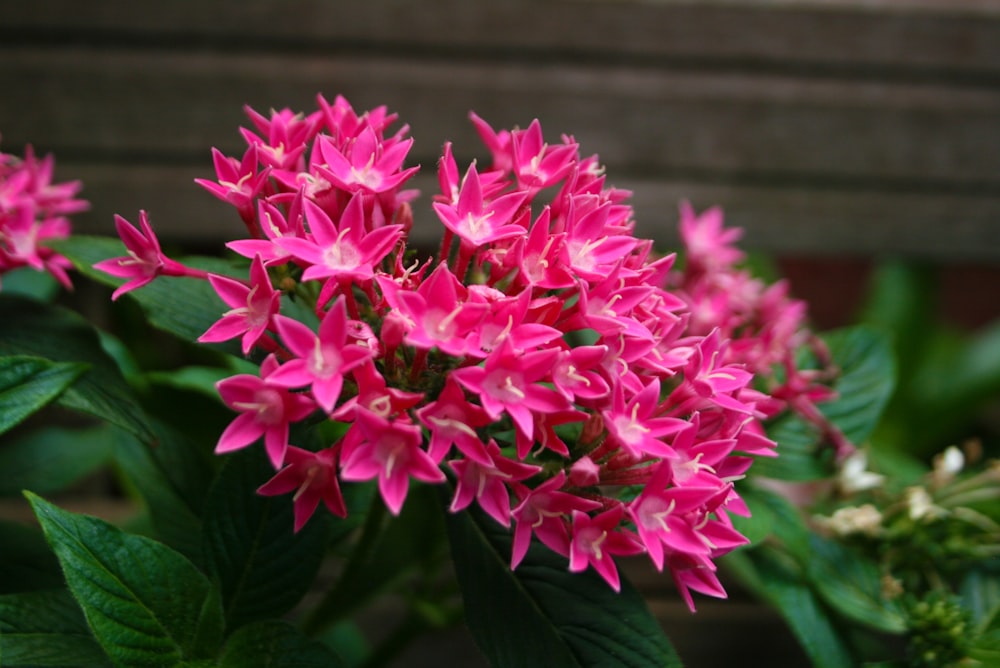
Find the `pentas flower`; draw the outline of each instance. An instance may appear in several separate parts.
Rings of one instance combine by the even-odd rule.
[[[309,387],[312,395],[321,408],[328,412],[332,411],[340,396],[345,374],[361,364],[372,356],[372,351],[349,341],[347,331],[347,313],[344,299],[339,299],[325,316],[317,334],[298,321],[281,315],[275,317],[276,329],[294,357],[273,371],[271,383],[288,388]]]
[[[139,211],[139,222],[141,231],[119,215],[115,216],[116,229],[129,255],[101,261],[94,264],[94,268],[116,277],[130,279],[112,293],[112,300],[116,300],[125,293],[143,287],[159,276],[187,276],[199,278],[207,278],[207,272],[191,269],[167,257],[161,249],[159,241],[149,223],[146,211]]]
[[[770,287],[733,265],[742,257],[716,211],[697,216],[687,204],[681,211],[682,237],[691,248],[689,261],[675,269],[672,255],[658,257],[650,241],[637,239],[627,192],[612,187],[596,156],[582,157],[572,136],[549,143],[536,120],[522,130],[495,130],[473,113],[471,118],[493,161],[488,169],[474,162],[461,169],[448,142],[437,165],[439,191],[429,205],[442,224],[441,250],[431,259],[408,248],[414,192],[403,189],[416,168],[403,165],[413,141],[384,106],[358,113],[339,95],[332,103],[320,96],[312,113],[247,111],[252,129],[241,131],[248,147],[240,159],[214,154],[218,181],[206,188],[233,204],[249,234],[226,245],[247,260],[247,277],[204,276],[231,309],[201,337],[204,342],[241,337],[243,354],[262,361],[260,377],[245,373],[218,383],[223,401],[240,414],[221,436],[217,452],[241,449],[261,438],[277,474],[258,489],[262,495],[292,494],[298,531],[322,503],[335,515],[345,514],[341,485],[375,480],[381,501],[392,514],[400,514],[413,484],[451,484],[450,512],[481,512],[512,532],[511,568],[521,565],[533,540],[562,556],[571,572],[593,569],[616,591],[621,585],[616,558],[645,552],[659,570],[668,570],[691,606],[690,590],[723,597],[713,561],[745,542],[729,517],[749,514],[736,485],[757,457],[776,453],[762,422],[790,408],[817,422],[827,374],[797,369],[795,349],[811,339],[801,326],[805,311],[784,286]],[[131,280],[115,296],[163,275],[194,275],[163,255],[143,213],[139,231],[121,220],[118,227],[131,255],[99,266]],[[317,441],[311,452],[288,443],[290,425],[306,430],[331,421],[341,424],[338,438]]]
[[[266,496],[275,496],[293,492],[294,529],[296,533],[302,529],[322,501],[330,512],[339,517],[346,517],[347,509],[339,486],[336,463],[337,448],[328,448],[315,453],[290,445],[285,452],[285,466],[270,480],[258,488],[257,493]]]
[[[261,377],[243,374],[221,380],[216,386],[225,405],[241,413],[223,432],[216,447],[216,453],[224,453],[244,448],[263,436],[266,451],[273,465],[277,468],[281,466],[288,446],[290,424],[302,420],[315,410],[315,404],[308,395],[290,392],[285,388],[272,382],[271,377],[280,367],[275,355],[269,355],[261,365]]]
[[[532,477],[541,471],[541,467],[522,463],[503,456],[499,446],[492,439],[485,448],[488,464],[471,459],[453,459],[448,462],[458,477],[454,499],[449,509],[454,513],[468,507],[475,499],[483,510],[500,524],[506,527],[510,527],[510,516],[509,483],[522,481]]]
[[[487,357],[483,366],[467,367],[455,370],[450,374],[465,388],[479,395],[483,409],[495,421],[503,414],[509,415],[520,432],[530,440],[534,432],[532,412],[554,412],[565,409],[568,405],[564,396],[538,382],[547,377],[557,357],[557,351],[552,349],[520,353],[514,347],[508,338],[499,348]]]
[[[433,206],[444,225],[461,239],[464,244],[475,249],[489,243],[524,234],[524,228],[511,222],[514,215],[525,199],[525,193],[516,192],[505,194],[488,201],[484,197],[478,173],[475,164],[471,164],[463,179],[457,200],[453,205],[437,202]]]
[[[229,158],[216,149],[211,150],[218,181],[213,181],[196,177],[195,182],[220,199],[235,206],[241,217],[253,234],[256,229],[254,223],[254,201],[264,187],[268,174],[267,170],[258,171],[258,150],[256,144],[251,144],[240,160]]]
[[[570,543],[570,571],[579,572],[591,566],[608,582],[615,591],[620,591],[620,579],[613,557],[634,555],[643,552],[643,547],[630,531],[619,526],[623,518],[624,511],[622,506],[616,506],[604,512],[593,516],[579,510],[574,510],[572,516],[572,539]]]
[[[246,356],[265,333],[279,308],[280,293],[272,288],[270,280],[260,256],[256,256],[251,264],[249,287],[238,280],[210,273],[208,280],[221,299],[232,308],[224,314],[222,318],[199,337],[198,342],[220,342],[241,336],[242,351]]]
[[[302,276],[303,280],[330,278],[361,281],[373,278],[375,266],[389,253],[400,237],[402,229],[399,225],[391,225],[368,231],[361,195],[353,195],[336,224],[321,207],[311,200],[306,200],[304,204],[305,218],[308,224],[311,238],[302,238],[283,236],[274,239],[274,243],[308,266]]]
[[[363,481],[377,478],[379,489],[388,509],[394,514],[399,514],[407,494],[411,477],[427,483],[442,483],[446,479],[438,464],[421,446],[423,436],[419,427],[405,419],[389,420],[361,409],[352,428],[357,431],[358,444],[353,447],[343,464],[341,475],[345,481]]]
[[[412,139],[400,141],[385,141],[381,139],[371,125],[367,125],[343,152],[329,139],[321,136],[317,145],[324,163],[317,167],[318,173],[336,186],[348,192],[362,191],[380,193],[396,188],[416,172],[419,168],[400,169],[412,144]]]

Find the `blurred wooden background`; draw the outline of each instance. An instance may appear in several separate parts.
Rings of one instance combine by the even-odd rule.
[[[57,156],[59,179],[82,179],[93,210],[77,218],[77,231],[110,234],[114,212],[133,220],[145,208],[163,238],[202,250],[215,249],[242,228],[234,212],[192,183],[195,177],[213,177],[209,148],[242,153],[243,106],[313,110],[316,93],[345,95],[358,110],[385,104],[413,128],[411,162],[424,165],[418,186],[433,191],[436,158],[444,140],[453,140],[460,160],[486,155],[466,117],[472,109],[499,129],[540,119],[548,138],[572,133],[587,154],[599,153],[614,185],[633,190],[639,232],[669,249],[675,241],[677,203],[688,198],[698,209],[721,203],[730,223],[746,228],[746,247],[771,253],[792,273],[794,292],[811,299],[820,324],[836,324],[838,300],[856,298],[865,269],[879,257],[898,256],[944,267],[957,299],[966,299],[974,323],[1000,314],[1000,0],[472,0],[339,2],[318,0],[174,0],[152,3],[129,0],[0,2],[0,148],[18,154],[28,142]],[[429,244],[438,236],[430,208],[417,205],[416,239]],[[699,613],[691,630],[716,624],[713,613]],[[674,625],[688,614],[653,604]],[[707,657],[720,650],[710,631]],[[763,623],[752,610],[744,621]]]

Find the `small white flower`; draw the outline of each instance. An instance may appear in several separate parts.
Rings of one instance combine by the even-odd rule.
[[[816,518],[820,525],[839,536],[845,536],[860,533],[872,536],[876,536],[881,532],[883,516],[879,510],[872,504],[866,504],[856,507],[852,506],[841,508],[834,512],[832,516]]]
[[[917,486],[910,487],[905,490],[905,499],[909,512],[910,518],[914,520],[932,520],[945,516],[948,511],[934,504],[932,498],[925,488]]]
[[[880,487],[886,481],[884,476],[867,470],[867,454],[862,450],[857,450],[843,461],[837,480],[837,484],[842,493],[849,495],[864,490]]]
[[[942,453],[935,457],[932,475],[933,481],[938,486],[942,486],[950,482],[963,469],[965,462],[965,457],[961,450],[955,446],[950,446]]]

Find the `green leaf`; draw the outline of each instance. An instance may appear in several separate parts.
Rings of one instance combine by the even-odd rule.
[[[1000,665],[1000,629],[993,629],[977,638],[973,644],[969,651],[969,656],[983,663],[984,666],[995,666]]]
[[[115,440],[115,460],[130,482],[145,501],[158,537],[196,563],[200,563],[202,558],[202,513],[207,493],[214,475],[211,446],[154,417],[151,422],[157,436],[157,447],[151,447],[120,431]]]
[[[635,668],[681,666],[680,661],[639,593],[623,578],[621,593],[615,593],[602,578],[591,571],[573,574],[568,571],[565,559],[538,544],[532,545],[524,561],[513,573],[509,567],[511,533],[480,513],[449,514],[447,524],[455,566],[465,605],[466,621],[477,643],[493,666],[503,668],[538,666]]]
[[[256,489],[274,475],[262,448],[250,448],[229,456],[208,496],[204,522],[204,549],[207,571],[220,583],[228,628],[234,628],[256,620],[279,616],[292,608],[312,585],[324,554],[328,531],[327,513],[322,506],[300,532],[294,533],[293,505],[290,496],[266,497],[256,494]]]
[[[862,444],[872,434],[895,387],[895,364],[891,348],[885,336],[875,329],[868,327],[853,327],[829,333],[824,337],[835,364],[842,372],[833,386],[838,395],[835,400],[819,404],[820,411],[854,444]],[[767,435],[778,443],[778,458],[757,458],[752,470],[753,475],[785,480],[804,481],[828,477],[832,471],[832,452],[824,448],[818,428],[795,415],[786,415],[767,426]]]
[[[173,666],[181,661],[215,656],[221,643],[223,626],[222,608],[218,592],[190,561],[168,547],[144,537],[129,535],[101,520],[64,511],[28,492],[27,496],[61,565],[69,588],[85,614],[91,630],[104,650],[118,666]]]
[[[0,594],[9,594],[44,589],[53,589],[65,586],[57,559],[41,533],[37,528],[0,520],[0,544],[3,548],[0,552]]]
[[[227,309],[207,280],[183,277],[162,277],[128,294],[141,305],[151,324],[185,340],[194,341],[219,319]],[[102,260],[125,255],[124,245],[117,239],[79,235],[75,235],[52,245],[73,263],[76,269],[91,279],[109,286],[117,287],[126,282],[93,269],[93,264]],[[222,259],[209,257],[183,257],[175,259],[187,266],[223,275],[245,276],[247,272]],[[231,349],[238,351],[238,344],[234,344]]]
[[[811,553],[806,566],[807,576],[826,603],[849,619],[877,630],[889,633],[902,633],[906,628],[906,621],[900,606],[894,601],[885,600],[881,594],[881,580],[879,570],[876,564],[835,542],[813,534],[810,538]]]
[[[737,490],[740,496],[747,505],[751,512],[751,517],[744,517],[737,515],[730,515],[734,528],[745,536],[751,545],[756,545],[772,534],[776,518],[774,513],[768,505],[754,489],[750,489],[743,485],[738,485]]]
[[[56,297],[63,288],[55,277],[44,271],[39,271],[29,267],[22,267],[4,274],[2,280],[2,290],[4,294],[25,296],[39,301],[50,302]]]
[[[31,489],[39,493],[46,493],[58,491],[98,469],[109,461],[113,450],[114,427],[107,425],[78,429],[51,426],[34,430],[21,434],[7,442],[0,450],[0,496],[18,494],[24,489]]]
[[[873,328],[859,326],[830,332],[824,337],[834,360],[843,373],[833,387],[838,393],[837,400],[819,405],[822,413],[839,428],[852,443],[861,444],[869,437],[875,428],[895,387],[896,366],[891,344],[885,335]]]
[[[147,442],[152,440],[152,435],[146,424],[144,414],[132,395],[132,391],[125,381],[113,360],[105,353],[95,332],[88,322],[72,311],[22,298],[0,294],[0,356],[26,355],[44,358],[58,362],[85,363],[91,368],[59,397],[60,405],[101,418],[130,431]]]
[[[725,558],[727,566],[740,577],[741,581],[759,596],[772,604],[783,618],[816,668],[851,668],[855,663],[844,640],[832,622],[827,612],[803,579],[796,566],[784,555],[770,548],[764,547],[727,554]]]
[[[287,623],[278,621],[263,621],[246,626],[235,632],[226,643],[218,663],[218,668],[336,668],[343,665],[338,656],[320,642],[309,640],[299,630]]]
[[[17,355],[0,358],[0,434],[9,430],[54,400],[68,388],[88,368],[84,364],[52,362],[43,358]]]
[[[993,629],[1000,630],[1000,574],[991,572],[984,568],[974,568],[966,574],[960,585],[960,593],[963,607],[970,611],[974,623],[978,631],[982,632]]]
[[[65,588],[0,596],[0,658],[4,667],[15,668],[19,666],[45,667],[101,667],[112,665],[88,628],[83,613]]]

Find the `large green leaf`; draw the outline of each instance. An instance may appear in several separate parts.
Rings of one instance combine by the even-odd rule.
[[[182,661],[215,656],[221,644],[223,623],[221,602],[218,592],[198,569],[179,553],[151,539],[127,534],[101,520],[64,511],[30,493],[26,494],[47,537],[61,564],[67,584],[85,614],[89,627],[108,656],[119,666],[173,666]]]
[[[872,434],[895,387],[895,363],[891,347],[885,335],[873,328],[860,326],[831,332],[824,337],[835,364],[841,372],[833,387],[838,395],[835,400],[818,405],[821,411],[851,442],[861,445]],[[788,415],[767,426],[768,436],[778,443],[778,458],[758,458],[752,470],[754,475],[787,480],[804,481],[828,477],[832,471],[832,453],[824,449],[820,432],[816,427],[795,415]]]
[[[0,552],[0,595],[63,587],[64,581],[57,560],[45,540],[43,535],[37,528],[6,521],[0,521],[0,544],[3,548]]]
[[[228,308],[220,299],[207,280],[182,277],[162,277],[128,294],[138,301],[153,325],[185,340],[194,341],[219,319]],[[117,239],[79,235],[75,235],[52,245],[70,260],[78,271],[98,282],[115,287],[121,286],[125,281],[93,269],[93,264],[102,260],[125,255],[124,245]],[[177,260],[190,267],[225,275],[246,276],[247,272],[222,259],[209,257],[182,257]]]
[[[86,369],[86,365],[77,363],[56,363],[43,358],[15,355],[0,358],[0,434],[6,432],[55,399],[79,377]]]
[[[143,440],[152,441],[152,435],[147,426],[143,412],[132,396],[132,392],[114,362],[102,348],[96,333],[88,322],[72,311],[22,298],[0,294],[0,356],[24,355],[44,358],[58,362],[81,363],[89,365],[89,369],[59,397],[59,404],[103,419],[130,431]]]
[[[898,603],[884,598],[881,594],[881,579],[878,566],[866,558],[833,541],[812,534],[810,539],[811,552],[806,565],[806,575],[827,604],[848,618],[877,630],[889,633],[902,633],[906,627],[906,620]]]
[[[284,622],[274,621],[265,621],[251,624],[240,629],[230,637],[224,648],[218,664],[218,668],[336,668],[343,664],[338,656],[320,642],[309,640],[298,629]]]
[[[94,638],[78,605],[66,589],[57,589],[0,596],[0,660],[6,668],[27,667],[98,667],[111,666],[110,661]]]
[[[232,629],[252,621],[276,617],[288,611],[301,599],[313,582],[323,557],[327,539],[328,515],[322,507],[299,533],[294,533],[293,505],[290,496],[264,497],[254,491],[274,474],[261,448],[251,448],[229,456],[208,496],[204,521],[204,552],[207,570],[221,585],[228,627]]]
[[[762,598],[770,602],[784,619],[815,668],[849,668],[856,665],[841,634],[832,622],[826,610],[810,588],[793,562],[789,561],[787,556],[767,547],[748,550],[741,550],[728,554],[725,558],[726,567],[739,577],[742,583]]]
[[[477,511],[449,515],[447,524],[455,566],[465,605],[466,621],[477,643],[494,667],[515,668],[536,666],[634,668],[681,666],[680,661],[640,594],[624,579],[620,593],[615,593],[601,578],[591,571],[576,574],[568,572],[566,560],[537,544],[532,545],[525,559],[514,572],[509,567],[511,533]]]
[[[53,426],[41,428],[20,434],[0,447],[0,496],[18,494],[25,489],[30,489],[38,493],[46,493],[58,491],[98,469],[109,460],[113,449],[114,427],[105,424],[92,427],[78,429]]]

